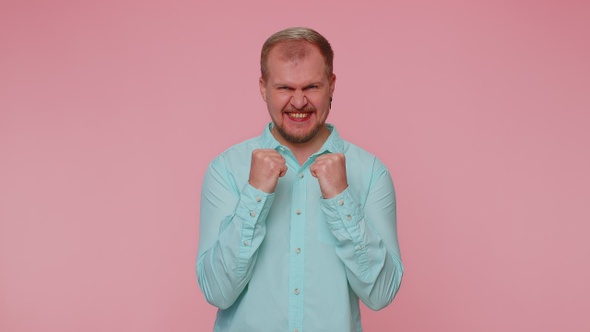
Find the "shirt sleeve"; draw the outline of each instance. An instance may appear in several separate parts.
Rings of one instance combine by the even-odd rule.
[[[391,303],[400,286],[403,272],[397,235],[395,193],[391,176],[383,164],[376,160],[373,169],[370,189],[364,207],[359,203],[351,192],[352,188],[347,188],[340,194],[332,198],[321,200],[322,211],[326,217],[330,230],[338,241],[335,247],[336,253],[345,265],[349,284],[358,297],[370,308],[374,310],[379,310]]]
[[[208,302],[221,309],[225,309],[231,306],[242,292],[249,281],[256,261],[257,251],[266,233],[266,219],[275,195],[263,192],[246,183],[240,191],[235,187],[235,182],[221,158],[217,158],[211,164],[206,172],[201,191],[199,246],[197,258],[197,272],[198,282]]]

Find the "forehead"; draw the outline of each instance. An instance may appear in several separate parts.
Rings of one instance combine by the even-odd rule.
[[[314,45],[306,41],[298,40],[294,40],[292,41],[285,41],[278,44],[271,49],[269,56],[272,57],[277,57],[284,61],[299,61],[305,58],[315,49],[318,49]]]
[[[279,44],[272,48],[269,54],[267,62],[268,66],[269,76],[283,76],[289,72],[289,76],[296,74],[296,76],[327,76],[325,60],[318,47],[306,41],[287,41]]]

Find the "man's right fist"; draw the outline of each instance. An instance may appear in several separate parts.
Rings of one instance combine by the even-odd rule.
[[[267,193],[273,193],[275,190],[278,182],[278,178],[284,176],[287,171],[286,161],[280,153],[273,149],[257,149],[252,152],[252,156],[249,181],[250,185],[257,189]]]

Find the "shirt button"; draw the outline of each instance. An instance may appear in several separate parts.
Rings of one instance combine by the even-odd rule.
[[[300,248],[296,248],[295,251],[296,254],[300,254],[301,253],[301,249]]]
[[[348,221],[351,221],[352,218],[351,215],[347,215],[346,218]]]
[[[294,291],[295,296],[296,295],[299,295],[300,293],[300,291],[297,287]]]
[[[256,212],[255,211],[251,211],[250,214],[251,217],[255,217],[256,216]]]
[[[249,242],[247,241],[245,241],[243,242],[244,246],[248,246],[249,244]]]
[[[262,200],[260,196],[257,196],[256,198],[256,202],[261,202],[261,200]]]
[[[301,215],[302,211],[299,209],[297,209],[296,212],[297,215]]]
[[[299,173],[298,176],[299,178],[303,178],[304,176],[304,174],[303,173]]]
[[[279,150],[282,152],[284,152],[285,148],[281,146],[280,148],[279,146]]]
[[[344,206],[344,202],[342,199],[338,201],[338,205],[342,206],[343,204]]]
[[[299,332],[299,328],[298,330],[297,328],[292,331],[294,332]]]
[[[358,250],[362,250],[363,248],[363,246],[361,245],[359,245],[355,248]]]

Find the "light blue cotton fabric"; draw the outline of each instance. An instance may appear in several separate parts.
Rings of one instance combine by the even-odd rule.
[[[262,332],[275,332],[362,331],[359,306],[359,298],[371,309],[378,310],[390,304],[399,288],[403,273],[396,228],[396,209],[394,187],[389,173],[386,168],[376,157],[362,149],[341,139],[333,125],[327,125],[331,134],[321,149],[301,166],[287,147],[281,145],[271,134],[272,123],[265,127],[262,135],[231,147],[212,161],[207,171],[202,185],[200,219],[200,237],[197,261],[197,271],[199,284],[208,302],[219,308],[214,328],[215,332],[251,331]],[[251,156],[253,149],[276,149],[287,160],[288,172],[279,181],[274,193],[268,194],[258,190],[248,184]],[[317,179],[310,175],[309,167],[317,156],[326,153],[344,153],[346,160],[348,188],[338,196],[323,200]]]

